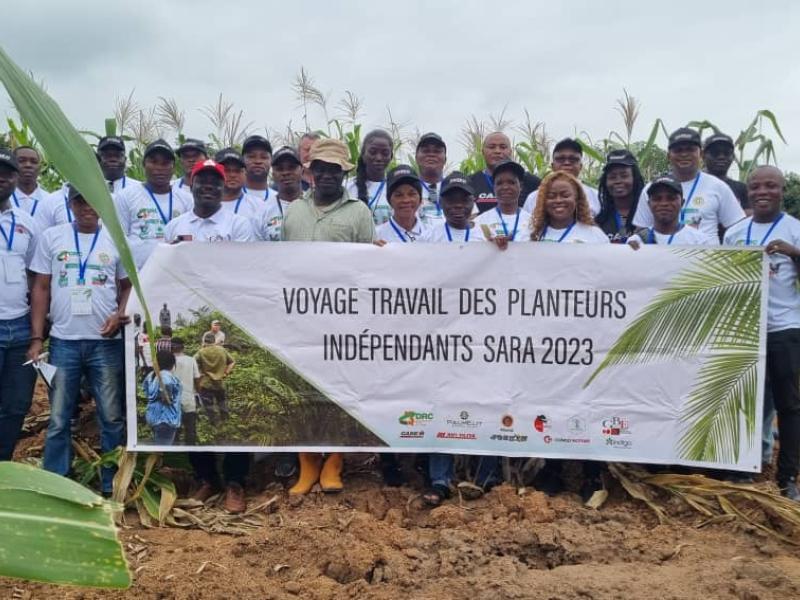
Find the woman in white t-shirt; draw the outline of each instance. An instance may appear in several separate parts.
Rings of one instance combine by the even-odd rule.
[[[393,158],[394,142],[391,136],[386,130],[376,129],[369,132],[365,137],[362,144],[356,168],[356,177],[348,183],[347,190],[351,197],[357,197],[369,207],[373,216],[374,223],[377,227],[388,221],[392,212],[387,199],[386,180],[385,172]]]
[[[376,244],[381,245],[388,243],[404,243],[415,242],[427,228],[417,214],[422,201],[422,187],[421,180],[413,169],[407,165],[398,165],[387,176],[387,191],[388,201],[392,209],[392,215],[388,221],[376,227]]]
[[[520,164],[510,160],[503,160],[494,167],[492,174],[494,196],[497,200],[497,204],[494,208],[485,211],[475,218],[475,224],[482,229],[486,237],[493,239],[503,237],[511,242],[524,241],[530,241],[530,228],[531,214],[519,206],[518,200],[526,170]]]
[[[582,185],[575,177],[563,171],[554,171],[545,177],[540,185],[531,222],[531,240],[539,242],[570,243],[609,243],[608,237],[594,222],[588,200]]]

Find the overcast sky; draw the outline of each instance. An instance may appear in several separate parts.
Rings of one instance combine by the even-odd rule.
[[[645,138],[657,116],[671,129],[697,119],[708,119],[735,137],[760,108],[774,110],[789,144],[777,144],[778,164],[785,169],[800,171],[800,57],[796,40],[800,25],[800,2],[732,0],[723,3],[674,0],[657,4],[642,1],[496,2],[404,0],[390,5],[384,2],[331,2],[296,0],[291,2],[178,0],[92,1],[35,0],[4,5],[2,45],[23,68],[32,70],[79,128],[102,130],[103,118],[112,115],[115,101],[135,88],[135,98],[143,107],[155,104],[159,96],[173,97],[187,113],[186,135],[205,137],[214,129],[197,108],[213,103],[221,91],[259,128],[283,129],[289,121],[302,129],[302,116],[291,85],[302,64],[321,89],[332,94],[331,114],[346,89],[364,100],[364,127],[385,126],[387,105],[398,122],[409,124],[406,132],[437,130],[447,139],[453,161],[463,155],[459,142],[462,125],[472,114],[483,120],[507,107],[506,116],[519,125],[526,107],[535,121],[544,121],[553,139],[583,131],[598,139],[623,126],[614,106],[624,87],[643,104],[634,137]],[[321,115],[314,113],[312,128],[323,127]],[[6,98],[4,111],[13,113]]]

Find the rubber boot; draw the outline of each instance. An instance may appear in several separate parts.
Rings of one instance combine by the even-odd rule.
[[[316,453],[299,453],[300,472],[297,483],[289,490],[289,495],[304,495],[308,493],[320,478],[320,472],[322,464],[322,454]]]
[[[327,493],[342,491],[343,487],[341,476],[343,464],[343,457],[342,453],[332,453],[327,458],[322,469],[320,476],[320,485],[323,491]]]

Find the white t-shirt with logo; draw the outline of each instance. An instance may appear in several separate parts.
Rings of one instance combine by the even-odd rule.
[[[166,225],[173,219],[192,210],[194,203],[188,204],[184,196],[172,192],[164,194],[154,194],[155,201],[144,184],[129,185],[113,197],[123,231],[127,237],[137,268],[141,269],[158,243],[164,241]],[[172,198],[172,210],[170,214],[170,198]]]
[[[32,261],[37,240],[37,230],[34,220],[26,210],[16,208],[12,200],[10,209],[0,212],[0,227],[2,231],[0,238],[0,321],[16,319],[29,313],[27,271]]]
[[[180,177],[172,182],[172,186],[173,196],[181,196],[181,202],[190,206],[194,206],[194,199],[189,184],[186,182],[184,177]]]
[[[388,243],[403,243],[414,242],[420,239],[426,231],[427,227],[420,218],[417,218],[413,227],[409,230],[406,229],[391,217],[390,220],[376,227],[376,239],[384,241]]]
[[[65,183],[61,188],[46,196],[36,212],[35,219],[38,230],[41,232],[53,226],[72,222],[72,216],[68,196],[68,189]],[[113,181],[113,195],[132,185],[138,185],[142,184],[138,180],[125,176]]]
[[[789,329],[800,328],[800,292],[798,288],[798,269],[794,261],[786,255],[776,253],[769,256],[770,267],[769,272],[769,289],[767,315],[767,331],[774,332]],[[756,223],[749,217],[732,226],[724,235],[724,246],[765,246],[771,241],[782,240],[796,247],[800,247],[800,221],[785,213],[771,232],[767,235],[773,223]],[[748,228],[750,234],[748,243]]]
[[[666,234],[662,234],[652,229],[654,239],[656,244],[665,245],[681,246],[702,245],[718,245],[717,238],[710,238],[695,228],[687,226],[682,226],[674,235]],[[636,241],[642,244],[649,243],[649,231],[644,241],[637,233],[632,235],[628,238],[627,242]],[[673,238],[670,244],[670,237]]]
[[[175,367],[173,373],[180,381],[182,385],[181,407],[183,412],[196,412],[196,407],[194,383],[201,375],[196,360],[191,356],[182,354],[175,356]]]
[[[592,216],[596,216],[601,211],[601,206],[598,193],[596,189],[581,183],[582,187],[586,195]],[[532,214],[534,211],[536,205],[538,190],[534,190],[527,197],[523,207],[526,211]]]
[[[12,193],[11,202],[13,206],[26,213],[35,219],[37,212],[42,208],[43,202],[49,193],[37,185],[31,194],[27,194],[18,188]]]
[[[523,209],[518,209],[517,215],[499,213],[497,209],[493,208],[485,211],[475,218],[475,222],[476,226],[486,225],[489,229],[493,237],[504,236],[508,237],[512,241],[531,241],[531,231],[530,227],[532,214]]]
[[[206,242],[221,242],[228,241],[247,242],[254,241],[254,236],[252,224],[250,220],[240,215],[235,214],[231,211],[221,208],[210,217],[204,218],[197,215],[192,210],[177,217],[168,224],[165,231],[165,242],[172,243],[178,241],[181,236],[191,237],[191,241]]]
[[[242,188],[245,194],[254,198],[262,202],[266,202],[273,198],[276,198],[278,194],[276,190],[268,187],[264,190],[260,190],[248,189],[246,186]]]
[[[79,256],[76,249],[74,227],[70,224],[63,224],[50,228],[41,234],[30,268],[33,272],[51,276],[50,316],[52,321],[51,336],[65,340],[101,339],[100,330],[107,318],[117,310],[117,280],[127,278],[116,247],[105,229],[101,227],[94,249],[90,252],[94,234],[78,233],[81,260],[86,261],[85,281],[83,285],[79,285]]]
[[[447,226],[446,222],[441,222],[428,227],[423,233],[417,241],[427,243],[445,243],[452,242],[456,243],[473,242],[485,242],[486,240],[480,228],[474,225],[468,229],[458,229]]]
[[[277,195],[268,200],[264,205],[264,210],[260,216],[260,221],[256,224],[255,229],[256,239],[263,241],[281,241],[282,237],[282,226],[285,213],[291,203],[285,200],[279,200]]]
[[[392,213],[392,210],[387,198],[387,188],[385,180],[377,182],[366,180],[368,206],[372,212],[374,224],[377,226],[387,223]],[[352,198],[358,198],[358,191],[355,179],[351,179],[346,186],[348,192]]]
[[[266,208],[266,203],[242,192],[238,199],[230,201],[223,201],[221,205],[222,209],[234,214],[244,217],[249,220],[255,233],[263,219],[263,214]]]
[[[547,227],[544,231],[544,238],[538,241],[544,242],[577,243],[586,243],[590,244],[601,243],[610,243],[607,235],[599,227],[587,225],[583,223],[577,222],[570,228],[557,229],[552,227]]]
[[[745,214],[738,200],[726,183],[710,174],[699,172],[696,189],[692,192],[695,180],[693,179],[682,183],[684,201],[683,222],[688,225],[697,228],[705,235],[718,240],[718,232],[719,226],[727,228],[744,218]],[[649,227],[653,225],[653,217],[648,202],[648,185],[642,190],[633,222],[637,227]]]
[[[440,204],[440,194],[442,186],[442,180],[434,185],[422,181],[422,202],[419,209],[418,214],[426,226],[430,226],[443,223],[445,219]],[[432,189],[435,189],[437,201],[430,201],[430,194]]]

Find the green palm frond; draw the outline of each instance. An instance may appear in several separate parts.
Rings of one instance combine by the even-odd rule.
[[[738,462],[740,443],[740,414],[744,414],[745,430],[748,442],[752,444],[756,421],[757,373],[759,354],[757,348],[753,352],[723,353],[711,357],[700,370],[697,382],[685,405],[681,419],[690,425],[677,445],[680,457],[689,460],[734,463]]]
[[[604,359],[584,385],[585,388],[605,369],[615,364],[648,362],[663,358],[673,358],[694,355],[706,347],[714,349],[752,349],[758,346],[762,263],[762,253],[724,250],[679,251],[695,258],[691,267],[673,279],[663,291],[656,296],[613,345]]]

